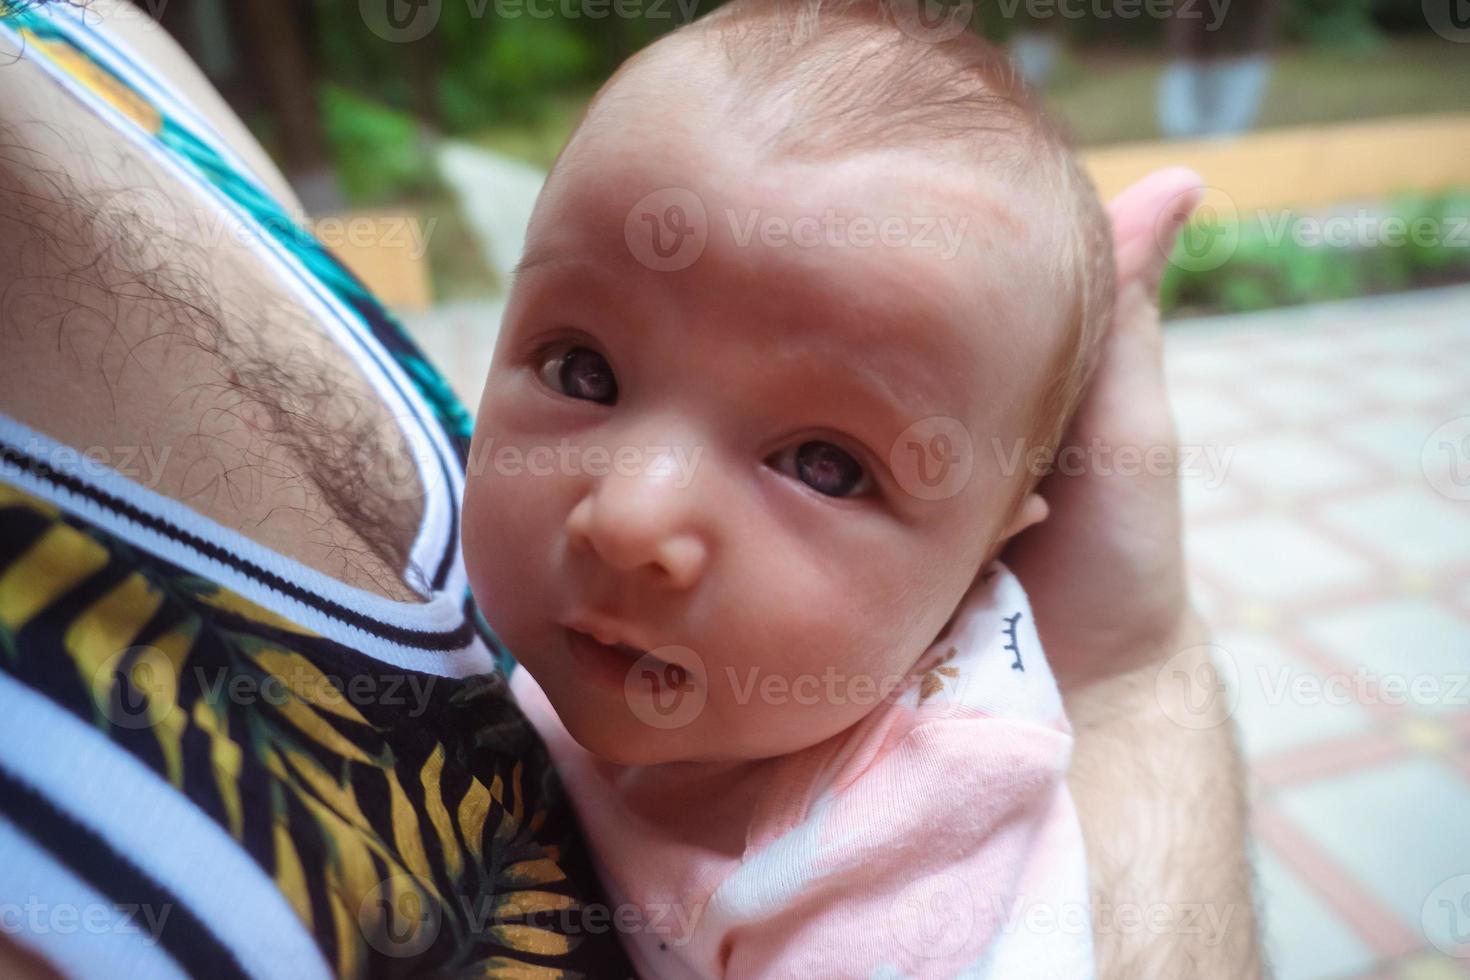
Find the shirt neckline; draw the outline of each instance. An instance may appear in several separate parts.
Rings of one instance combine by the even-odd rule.
[[[452,677],[491,671],[495,662],[473,626],[461,561],[456,561],[443,587],[429,592],[423,602],[398,601],[347,584],[269,548],[205,516],[185,504],[139,484],[106,463],[27,426],[0,411],[0,478],[115,536],[227,588],[305,628],[396,666]]]

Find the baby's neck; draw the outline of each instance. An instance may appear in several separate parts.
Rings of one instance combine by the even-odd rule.
[[[687,840],[737,857],[745,851],[747,831],[776,768],[785,757],[771,759],[709,762],[675,762],[641,766],[626,766],[599,761],[608,782],[616,788],[628,809],[672,840]]]

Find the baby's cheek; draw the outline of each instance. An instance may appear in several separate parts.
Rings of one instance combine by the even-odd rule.
[[[487,473],[475,474],[467,494],[463,517],[465,524],[463,540],[467,570],[476,599],[490,624],[509,644],[522,628],[527,612],[547,603],[539,587],[544,577],[537,561],[548,554],[546,517],[535,512],[535,495],[524,486],[524,480]]]
[[[831,736],[856,723],[881,704],[885,695],[901,682],[913,657],[895,646],[899,638],[892,622],[875,615],[860,602],[842,601],[825,608],[810,607],[807,614],[787,620],[784,634],[768,637],[773,661],[762,674],[773,678],[756,691],[756,709],[748,714],[764,714],[763,723],[784,728],[789,737],[809,744]]]
[[[888,700],[891,695],[908,684],[915,666],[929,647],[941,623],[930,624],[934,616],[921,596],[895,585],[892,593],[903,597],[907,604],[901,606],[876,598],[864,604],[852,604],[843,631],[844,647],[833,652],[842,680],[840,690],[850,723],[856,721]]]

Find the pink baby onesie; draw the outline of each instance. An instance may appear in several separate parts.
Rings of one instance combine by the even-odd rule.
[[[517,668],[510,683],[521,705],[543,737],[578,813],[611,904],[601,919],[620,935],[641,977],[830,978],[970,977],[1003,980],[1086,980],[1094,975],[1084,847],[1076,813],[1064,780],[1073,738],[1019,581],[999,562],[968,592],[952,624],[919,661],[910,682],[850,729],[807,749],[778,758],[727,764],[680,763],[634,768],[595,758],[571,738],[532,676]]]

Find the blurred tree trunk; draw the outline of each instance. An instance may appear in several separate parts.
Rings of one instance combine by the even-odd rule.
[[[331,168],[318,101],[317,71],[305,29],[308,10],[299,0],[245,0],[234,7],[243,31],[245,45],[252,56],[247,60],[257,67],[265,98],[280,127],[279,151],[284,172],[296,187],[309,211],[332,210],[341,206],[341,195]]]
[[[438,80],[441,50],[440,31],[431,30],[422,38],[409,44],[410,76],[414,102],[413,110],[421,122],[432,126],[436,129],[442,129],[442,115],[438,94]]]

